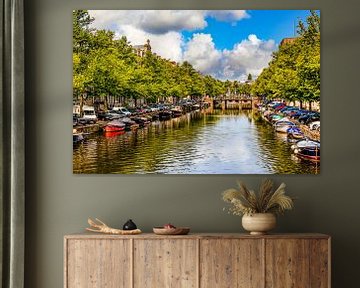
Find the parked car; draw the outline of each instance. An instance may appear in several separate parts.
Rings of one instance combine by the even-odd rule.
[[[319,127],[320,129],[320,121],[316,121],[309,123],[309,128],[312,130],[318,130]]]
[[[106,112],[104,111],[100,111],[97,116],[99,120],[109,121],[112,120],[121,118],[121,115],[120,114],[115,112],[113,113]]]
[[[274,106],[273,108],[275,111],[279,111],[284,108],[286,107],[286,105],[282,103],[279,104]]]
[[[127,108],[123,107],[113,107],[112,111],[113,110],[114,111],[119,111],[125,115],[126,116],[130,116],[131,114],[131,113]]]
[[[290,115],[293,111],[298,111],[299,109],[298,107],[288,106],[280,110],[280,112],[286,115]]]
[[[107,113],[108,115],[112,117],[111,120],[116,119],[118,119],[126,116],[125,114],[118,110],[109,110]]]
[[[73,127],[77,125],[78,125],[78,118],[77,114],[73,114]]]
[[[307,110],[299,110],[297,111],[292,111],[294,112],[289,115],[289,116],[294,119],[297,119],[303,115],[307,113],[311,113]]]
[[[284,104],[282,102],[278,101],[272,101],[268,103],[267,102],[267,106],[272,107],[270,108],[275,108],[273,107],[280,104]]]
[[[159,111],[159,108],[157,104],[153,104],[149,106],[150,110],[153,112]]]
[[[90,123],[96,123],[97,119],[97,118],[94,107],[90,106],[83,106],[83,117],[81,118],[83,122]]]
[[[301,124],[308,124],[314,121],[316,121],[320,120],[320,113],[316,112],[312,112],[308,113],[299,117],[299,119],[298,119]]]
[[[132,116],[137,115],[141,113],[141,110],[139,108],[135,107],[131,107],[126,109],[131,113]]]

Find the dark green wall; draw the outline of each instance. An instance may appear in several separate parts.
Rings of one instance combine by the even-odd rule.
[[[236,179],[240,178],[253,187],[259,183],[262,175],[238,176],[84,176],[72,175],[71,115],[72,107],[71,66],[72,62],[71,11],[78,8],[117,9],[175,8],[190,9],[321,9],[322,33],[322,93],[321,97],[322,113],[322,159],[321,176],[280,175],[272,177],[278,185],[283,180],[287,185],[289,194],[298,196],[295,210],[279,220],[278,232],[323,232],[333,236],[333,287],[359,287],[360,231],[359,214],[360,192],[359,186],[360,168],[358,111],[360,107],[358,86],[360,82],[359,77],[360,37],[359,2],[349,0],[344,1],[328,0],[319,1],[301,0],[204,1],[106,0],[99,1],[71,0],[34,0],[25,2],[26,60],[26,120],[26,182],[26,287],[41,288],[63,288],[63,234],[83,231],[88,216],[99,218],[114,226],[120,226],[128,218],[132,218],[146,232],[153,226],[168,222],[178,225],[190,225],[195,232],[241,232],[240,218],[229,215],[222,210],[224,205],[220,198],[221,191],[235,185]]]

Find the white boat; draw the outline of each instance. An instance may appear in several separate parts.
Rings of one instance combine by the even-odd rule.
[[[320,162],[320,142],[312,140],[307,139],[303,140],[300,140],[290,147],[293,149],[293,152],[298,158],[314,162]]]
[[[287,130],[292,127],[295,127],[296,125],[296,124],[290,121],[281,119],[275,123],[275,131],[278,132],[283,133],[287,133]]]
[[[81,132],[79,132],[75,129],[73,129],[73,144],[76,144],[82,142],[84,139],[84,134]]]
[[[296,149],[309,148],[319,148],[320,150],[320,142],[313,140],[307,139],[303,139],[305,140],[300,140],[298,141],[293,145],[290,147],[294,150]]]

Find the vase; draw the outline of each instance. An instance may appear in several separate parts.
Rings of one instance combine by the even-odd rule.
[[[275,228],[276,224],[276,218],[274,214],[270,213],[254,213],[256,214],[248,215],[243,215],[242,220],[242,225],[245,230],[249,231],[251,235],[262,235]]]
[[[137,229],[137,228],[136,224],[131,220],[133,219],[129,219],[123,226],[123,230],[133,230]]]

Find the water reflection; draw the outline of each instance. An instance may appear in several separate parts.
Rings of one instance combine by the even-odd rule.
[[[227,110],[227,111],[216,110],[190,113],[181,117],[165,121],[153,122],[146,127],[132,132],[104,134],[95,135],[78,145],[74,146],[73,153],[73,173],[95,173],[99,174],[116,173],[126,174],[131,173],[201,174],[272,174],[276,173],[293,174],[314,174],[319,173],[319,164],[316,165],[299,160],[291,154],[290,145],[286,139],[277,133],[254,112],[250,111]]]

